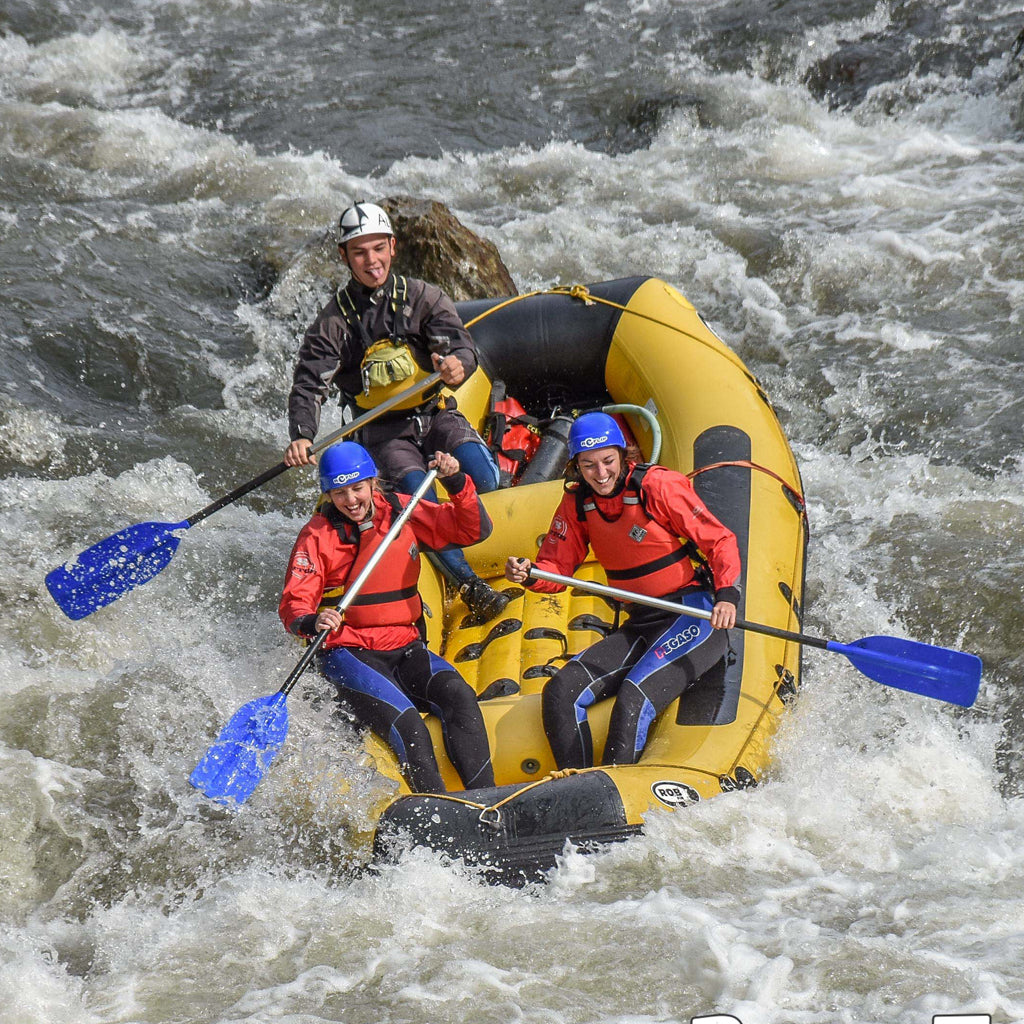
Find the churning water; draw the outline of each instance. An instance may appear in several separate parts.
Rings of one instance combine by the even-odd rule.
[[[644,0],[357,3],[336,0],[0,0],[0,872],[0,1020],[14,1024],[170,1022],[653,1024],[721,1012],[751,1024],[927,1024],[934,1013],[988,1013],[995,1022],[1024,1021],[1024,803],[1021,792],[1024,499],[1024,378],[1022,374],[1024,94],[1014,47],[1024,16],[1009,2]],[[234,708],[277,687],[297,655],[275,617],[284,562],[309,508],[311,480],[291,473],[190,531],[171,567],[144,589],[75,624],[63,617],[42,587],[47,570],[120,527],[151,519],[177,521],[278,460],[286,438],[284,403],[298,336],[327,288],[296,256],[351,200],[404,193],[439,199],[498,246],[521,289],[651,273],[673,282],[744,359],[772,396],[801,464],[811,519],[806,630],[843,640],[885,632],[978,652],[986,663],[981,698],[969,712],[879,686],[829,654],[807,653],[804,696],[779,735],[774,771],[761,787],[652,820],[647,834],[589,858],[568,852],[546,885],[511,892],[419,850],[379,874],[360,870],[361,835],[374,794],[352,735],[331,717],[314,680],[294,696],[290,746],[241,815],[210,808],[186,783],[191,767]]]

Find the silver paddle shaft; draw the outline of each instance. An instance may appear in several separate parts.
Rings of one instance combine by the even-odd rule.
[[[534,578],[541,579],[620,600],[638,603],[694,617],[710,620],[713,614],[705,610],[600,584],[546,572],[531,566],[529,575]],[[828,650],[835,642],[763,624],[751,622],[738,617],[734,624],[736,628]]]
[[[437,476],[437,468],[429,471],[423,481],[413,494],[409,502],[395,520],[379,545],[351,585],[347,587],[337,607],[338,612],[342,614],[355,598],[391,544],[398,535],[416,506],[433,484]],[[326,629],[320,632],[284,682],[279,692],[283,694],[288,694],[307,667],[332,630]]]
[[[637,603],[660,609],[683,614],[702,619],[711,620],[712,612],[699,608],[694,608],[686,605],[609,586],[552,573],[531,566],[529,576],[533,578],[580,589],[592,593],[617,600]]]

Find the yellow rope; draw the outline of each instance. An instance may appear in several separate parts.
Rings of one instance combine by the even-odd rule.
[[[607,772],[619,769],[642,769],[675,772],[681,769],[690,770],[717,780],[720,775],[710,771],[677,764],[641,762],[633,765],[597,765],[585,768],[570,768],[552,771],[542,778],[524,785],[496,803],[488,804],[445,793],[414,794],[452,802],[480,811],[479,820],[496,828],[500,825],[501,818],[500,811],[507,804],[522,797],[536,787],[564,778],[601,771]]]
[[[537,290],[511,297],[489,308],[476,317],[466,322],[465,325],[468,329],[473,326],[481,320],[503,308],[525,299],[544,294],[552,294],[552,292],[541,290]]]
[[[540,295],[565,295],[583,302],[588,305],[602,304],[676,332],[721,354],[719,349],[708,339],[684,329],[679,326],[613,301],[591,293],[586,285],[578,284],[570,286],[560,286],[548,289],[541,289],[511,297],[486,310],[465,324],[468,329],[488,316],[516,302]],[[726,347],[724,354],[759,388],[757,381],[735,353]]]

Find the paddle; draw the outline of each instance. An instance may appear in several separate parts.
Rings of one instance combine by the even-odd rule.
[[[331,631],[323,629],[317,636],[294,667],[277,693],[258,698],[243,705],[231,718],[189,777],[190,784],[217,802],[242,804],[251,794],[285,741],[288,729],[287,695],[313,659]],[[337,607],[342,614],[358,593],[375,567],[437,475],[434,468],[426,476],[353,583],[347,587]]]
[[[737,619],[736,628],[783,639],[844,655],[863,674],[884,685],[966,707],[972,706],[979,692],[982,664],[980,658],[972,654],[890,636],[868,636],[847,644]],[[704,619],[711,619],[710,612],[612,587],[546,572],[531,566],[529,574],[532,578],[549,581],[618,600],[628,601]]]
[[[45,583],[52,597],[64,613],[73,620],[78,620],[111,603],[127,592],[151,580],[165,568],[173,556],[181,539],[178,534],[273,479],[290,468],[283,461],[178,523],[144,522],[122,530],[88,548],[71,561],[54,569],[46,576]],[[329,435],[309,449],[311,454],[316,454],[342,438],[353,433],[392,408],[440,381],[440,373],[436,372],[381,403]]]

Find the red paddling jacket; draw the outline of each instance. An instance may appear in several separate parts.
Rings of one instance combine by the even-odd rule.
[[[417,624],[423,608],[417,590],[419,571],[419,545],[436,550],[451,544],[467,547],[488,537],[493,526],[470,477],[461,472],[442,481],[452,498],[447,504],[421,500],[345,612],[343,627],[329,635],[323,647],[353,646],[373,650],[395,650],[418,638]],[[373,491],[373,515],[357,526],[328,503],[303,527],[292,550],[279,609],[280,618],[289,632],[306,637],[316,635],[315,618],[320,609],[338,603],[349,580],[354,580],[383,539],[410,496]]]
[[[698,572],[703,559],[712,574],[715,600],[738,604],[741,563],[736,537],[707,510],[686,476],[661,466],[640,466],[630,462],[622,487],[612,496],[601,498],[583,483],[565,493],[539,550],[535,565],[543,570],[570,577],[586,558],[589,546],[605,570],[609,585],[653,597],[662,597],[692,586],[705,585]],[[536,591],[556,592],[565,588],[547,581],[535,581],[529,585]]]

